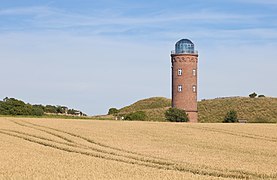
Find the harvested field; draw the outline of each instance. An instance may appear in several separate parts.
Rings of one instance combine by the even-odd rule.
[[[277,124],[198,124],[154,122],[95,121],[89,120],[76,120],[21,118],[10,118],[0,117],[0,179],[277,179]]]

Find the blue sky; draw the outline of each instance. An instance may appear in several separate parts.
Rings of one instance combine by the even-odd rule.
[[[81,110],[91,115],[106,113],[110,107],[122,107],[143,98],[155,96],[161,96],[170,98],[171,77],[170,72],[170,52],[174,47],[175,42],[183,38],[190,38],[199,52],[199,100],[227,96],[245,96],[254,91],[260,94],[276,97],[277,93],[276,72],[277,62],[277,0],[234,0],[186,1],[182,0],[166,1],[150,0],[146,1],[108,0],[97,1],[91,0],[24,0],[1,0],[0,7],[0,80],[1,84],[0,97],[14,97],[31,103],[65,105]]]

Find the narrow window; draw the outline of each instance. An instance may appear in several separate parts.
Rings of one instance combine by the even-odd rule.
[[[192,88],[193,92],[196,92],[196,86],[194,84]]]
[[[178,92],[182,92],[182,85],[178,85]]]
[[[182,69],[178,69],[178,75],[181,76],[182,74]]]
[[[196,76],[196,70],[194,68],[193,70],[192,73],[193,71],[193,76]]]

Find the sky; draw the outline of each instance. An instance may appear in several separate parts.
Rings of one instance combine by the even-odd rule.
[[[196,0],[192,1],[182,0],[165,1],[161,0],[142,0],[138,1],[128,0],[23,0],[0,0],[0,98],[13,97],[34,104],[40,104],[65,105],[71,108],[78,109],[90,115],[106,114],[109,108],[113,107],[120,108],[145,98],[160,96],[170,98],[171,94],[171,71],[170,53],[177,41],[184,38],[191,39],[199,52],[198,93],[198,100],[234,96],[247,96],[253,92],[273,97],[277,97],[277,58],[277,0]]]

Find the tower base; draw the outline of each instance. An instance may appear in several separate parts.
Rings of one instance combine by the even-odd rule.
[[[189,120],[189,122],[193,123],[197,123],[198,121],[198,112],[187,112]]]

